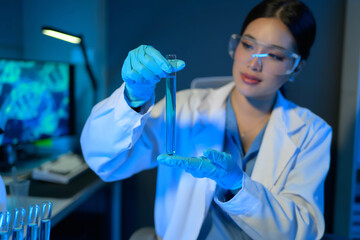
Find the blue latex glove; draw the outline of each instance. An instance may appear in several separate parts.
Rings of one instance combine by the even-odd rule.
[[[209,149],[204,151],[204,156],[198,157],[192,157],[190,158],[173,155],[162,154],[157,157],[158,162],[165,165],[173,167],[178,167],[183,169],[187,172],[191,174],[195,177],[200,178],[206,177],[212,179],[217,182],[218,185],[225,189],[230,190],[234,190],[242,188],[242,182],[243,172],[234,160],[233,160],[231,155],[227,153]]]
[[[153,96],[156,84],[163,78],[167,77],[170,73],[178,71],[185,67],[185,62],[181,60],[173,60],[170,62],[157,50],[150,46],[142,45],[130,52],[124,62],[122,69],[122,77],[125,83],[125,94],[129,105],[134,108],[141,106]]]

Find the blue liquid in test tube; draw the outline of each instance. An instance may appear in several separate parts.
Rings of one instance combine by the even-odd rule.
[[[36,224],[28,224],[27,227],[26,240],[37,240],[38,238],[38,225]]]
[[[0,212],[0,240],[8,240],[9,238],[10,221],[11,215],[9,211],[2,211],[4,212]]]
[[[50,240],[51,221],[52,207],[52,202],[48,201],[46,201],[42,203],[41,213],[40,224],[40,240]]]
[[[9,233],[7,232],[0,232],[0,240],[8,240],[9,238]]]
[[[26,240],[36,240],[38,239],[38,235],[39,229],[38,230],[39,212],[39,205],[35,204],[29,206],[29,212],[27,228],[26,235]]]
[[[24,237],[23,231],[24,233],[24,229],[22,228],[13,228],[12,236],[12,240],[22,240],[24,239],[23,235]]]
[[[50,238],[51,221],[52,220],[41,220],[40,223],[40,230],[41,228],[40,235],[40,240],[49,240]]]
[[[175,123],[176,115],[176,74],[177,73],[173,72],[166,79],[166,150],[167,154],[171,155],[175,153],[175,127],[176,121]],[[167,60],[170,62],[176,60],[176,55],[171,54],[173,55],[166,55]]]
[[[24,208],[17,208],[15,209],[14,220],[12,235],[12,240],[23,240],[24,238],[24,232],[25,218],[26,212]]]

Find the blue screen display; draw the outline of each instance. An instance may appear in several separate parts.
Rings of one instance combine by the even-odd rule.
[[[71,104],[72,100],[71,96],[72,80],[72,66],[67,63],[0,59],[0,127],[5,132],[0,135],[0,146],[11,144],[27,143],[46,138],[51,138],[68,135],[72,134],[71,124],[72,124]]]

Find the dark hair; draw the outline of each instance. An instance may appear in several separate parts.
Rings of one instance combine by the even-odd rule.
[[[312,13],[308,7],[303,3],[299,1],[295,0],[265,0],[253,8],[248,15],[245,20],[242,27],[241,34],[245,31],[246,27],[253,21],[259,18],[277,18],[281,20],[288,28],[291,33],[295,39],[297,46],[298,53],[300,54],[302,59],[306,60],[309,56],[311,47],[315,39],[316,29],[316,24],[315,19]]]

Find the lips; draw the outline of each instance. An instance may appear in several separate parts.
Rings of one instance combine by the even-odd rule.
[[[261,81],[260,79],[252,75],[246,74],[247,73],[242,73],[240,74],[242,79],[244,83],[251,85],[255,85],[260,83]]]

